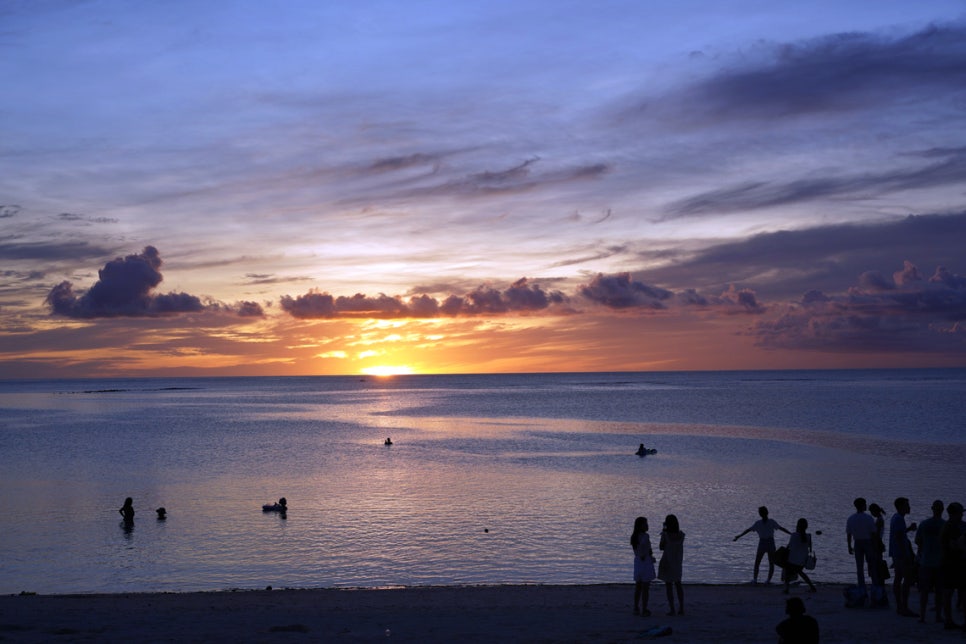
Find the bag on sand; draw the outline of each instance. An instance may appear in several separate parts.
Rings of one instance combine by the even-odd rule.
[[[773,561],[776,566],[783,568],[786,566],[788,559],[788,549],[786,546],[782,546],[777,548],[774,554]]]
[[[860,587],[854,585],[846,587],[843,591],[843,593],[845,600],[845,608],[860,608],[865,606],[866,600],[866,590]]]
[[[875,608],[888,608],[889,604],[888,595],[883,585],[872,585],[870,596],[870,605]]]

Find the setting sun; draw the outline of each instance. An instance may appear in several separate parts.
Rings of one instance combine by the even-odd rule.
[[[366,367],[361,370],[363,374],[374,376],[383,376],[406,375],[412,374],[414,372],[412,368],[407,366],[390,366],[380,366]]]

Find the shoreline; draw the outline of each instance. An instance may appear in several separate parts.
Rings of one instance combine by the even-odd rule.
[[[776,642],[775,627],[784,617],[785,596],[780,585],[685,585],[685,615],[668,617],[663,582],[651,583],[650,618],[632,614],[633,584],[565,585],[507,585],[239,590],[51,595],[26,594],[0,595],[0,640],[5,642],[86,641],[195,642],[200,641],[247,641],[270,642],[315,641],[491,642],[630,642],[648,638],[645,633],[655,626],[671,626],[672,634],[657,639],[668,642]],[[914,642],[963,642],[963,630],[947,631],[930,616],[926,624],[896,614],[894,609],[846,609],[842,594],[845,584],[820,585],[817,593],[794,586],[790,596],[803,598],[809,614],[819,621],[822,643],[841,643],[867,641]],[[918,591],[911,592],[910,606],[918,606]]]

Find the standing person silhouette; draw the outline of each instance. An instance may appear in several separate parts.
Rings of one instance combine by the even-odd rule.
[[[918,579],[918,584],[920,595],[920,622],[924,623],[927,609],[929,591],[934,592],[935,604],[935,617],[937,623],[943,623],[943,590],[941,576],[942,552],[941,534],[946,521],[941,517],[945,508],[943,501],[936,499],[931,506],[932,515],[920,523],[915,536],[915,542],[918,547],[919,572]]]
[[[966,526],[963,522],[964,508],[960,502],[953,501],[946,507],[947,519],[940,532],[941,563],[941,576],[943,587],[943,604],[942,611],[944,619],[944,629],[950,630],[960,628],[966,628],[966,624],[961,625],[955,622],[953,615],[953,597],[957,590],[962,594],[966,588],[966,556],[961,545],[961,539],[966,533]]]
[[[789,531],[780,525],[773,519],[768,519],[768,507],[762,506],[757,510],[761,518],[750,527],[735,537],[732,541],[736,541],[753,530],[760,536],[754,566],[753,583],[758,584],[760,565],[764,555],[768,554],[768,574],[766,583],[771,583],[774,572],[774,554],[776,550],[774,536],[776,530],[780,530],[790,535]]]
[[[915,522],[907,526],[905,520],[905,516],[910,513],[910,503],[907,497],[897,497],[894,502],[896,512],[890,520],[889,555],[893,560],[894,576],[893,590],[896,602],[896,610],[899,615],[908,616],[919,616],[908,607],[908,599],[913,579],[916,575],[916,567],[915,554],[911,543],[908,537],[908,532],[917,530],[917,526]]]
[[[635,521],[633,531],[629,541],[635,553],[634,570],[635,591],[634,598],[634,614],[640,614],[644,616],[650,616],[650,611],[648,610],[650,582],[656,577],[655,572],[652,548],[648,532],[649,528],[646,517],[638,517]]]
[[[133,506],[133,500],[131,497],[127,497],[124,502],[123,506],[118,510],[122,517],[123,522],[126,527],[133,526],[135,513]]]
[[[659,547],[663,552],[659,567],[658,575],[666,585],[666,591],[669,607],[668,616],[675,615],[674,590],[676,590],[678,602],[677,615],[684,615],[683,604],[684,596],[682,582],[683,554],[683,542],[686,534],[681,531],[677,517],[670,513],[665,520],[659,543]]]
[[[875,562],[873,556],[873,548],[878,546],[873,542],[876,531],[875,519],[866,513],[867,503],[865,498],[859,497],[852,502],[857,512],[849,516],[846,525],[848,552],[855,557],[855,561],[858,587],[865,591],[866,587],[864,571],[864,565],[868,564],[870,578],[873,585],[878,585],[878,572],[875,568]]]
[[[815,592],[816,588],[804,570],[806,559],[812,548],[811,536],[807,531],[808,523],[805,518],[800,518],[797,522],[795,532],[791,534],[788,544],[788,560],[785,571],[785,584],[784,593],[788,595],[790,584],[798,575],[808,584],[810,592]]]

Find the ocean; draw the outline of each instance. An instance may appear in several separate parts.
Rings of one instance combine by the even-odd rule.
[[[550,374],[508,375],[0,381],[0,593],[76,593],[430,585],[631,583],[632,555],[628,541],[635,516],[648,516],[655,545],[664,515],[674,513],[685,533],[684,583],[749,583],[757,537],[732,538],[756,521],[758,505],[768,505],[772,517],[791,531],[799,517],[807,517],[819,562],[812,579],[821,582],[854,582],[854,565],[846,550],[845,523],[857,495],[891,510],[895,496],[911,498],[911,521],[926,518],[933,499],[966,501],[966,370],[912,370]],[[133,526],[123,526],[118,510],[129,495],[137,512]],[[285,496],[290,508],[286,515],[262,512],[262,505]],[[634,453],[641,442],[658,453],[641,458]],[[157,520],[154,508],[164,506],[168,519]]]

